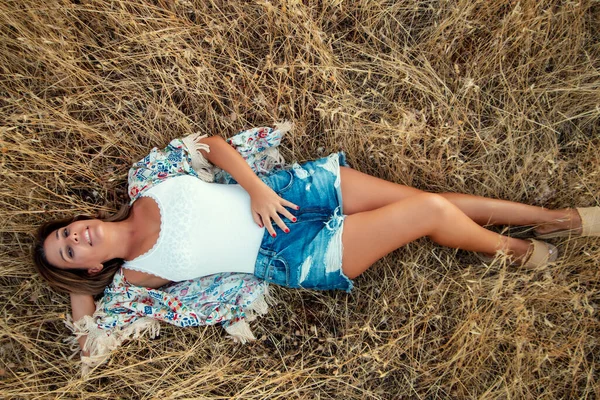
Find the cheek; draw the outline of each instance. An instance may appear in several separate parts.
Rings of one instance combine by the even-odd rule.
[[[84,268],[90,265],[100,263],[102,262],[99,257],[97,250],[90,248],[82,248],[77,251],[73,260],[77,264],[82,265]]]

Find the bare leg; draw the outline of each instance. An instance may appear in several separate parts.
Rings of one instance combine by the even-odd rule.
[[[581,223],[578,213],[573,209],[551,210],[509,201],[499,200],[465,194],[453,193],[441,193],[440,195],[449,200],[471,219],[480,225],[540,225],[535,229],[540,234],[562,229],[573,229],[576,233],[580,233]],[[418,189],[382,180],[349,168],[341,167],[341,181],[344,212],[349,215],[360,212],[374,210],[418,194],[426,193]]]
[[[437,243],[449,247],[492,254],[501,249],[518,261],[524,259],[531,245],[528,241],[505,237],[481,227],[448,200],[439,195],[428,193],[420,193],[374,210],[352,214],[345,219],[342,237],[343,246],[342,269],[348,277],[353,278],[359,275],[380,258],[392,251],[420,237],[427,236]]]
[[[468,211],[468,216],[480,225],[539,225],[535,230],[539,233],[545,233],[563,229],[572,229],[577,233],[581,233],[581,220],[578,213],[573,209],[550,210],[540,207],[533,206],[515,202],[493,199],[477,196],[455,193],[442,193],[440,194],[462,210]]]

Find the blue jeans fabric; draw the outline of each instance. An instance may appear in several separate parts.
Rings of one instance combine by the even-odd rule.
[[[287,234],[273,223],[277,236],[274,238],[265,230],[255,267],[255,275],[269,282],[292,288],[302,288],[322,290],[338,289],[350,292],[354,283],[342,273],[342,235],[344,219],[340,178],[340,165],[346,166],[345,156],[342,151],[317,160],[299,164],[295,163],[290,168],[262,177],[263,181],[281,197],[298,205],[300,209],[290,211],[297,217],[297,222],[292,222],[281,216],[291,231]]]

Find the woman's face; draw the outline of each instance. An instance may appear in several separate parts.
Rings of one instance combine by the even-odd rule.
[[[108,260],[106,258],[107,253],[104,228],[106,224],[100,220],[94,219],[89,220],[82,220],[73,222],[65,227],[54,231],[48,236],[44,242],[44,250],[47,261],[54,266],[63,269],[86,269],[91,273],[98,272],[103,268],[102,263]]]

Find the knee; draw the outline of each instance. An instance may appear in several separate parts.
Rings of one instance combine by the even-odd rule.
[[[439,194],[431,193],[423,193],[419,195],[421,204],[427,209],[431,216],[433,218],[437,219],[442,218],[449,213],[453,206],[451,202],[443,196]]]

